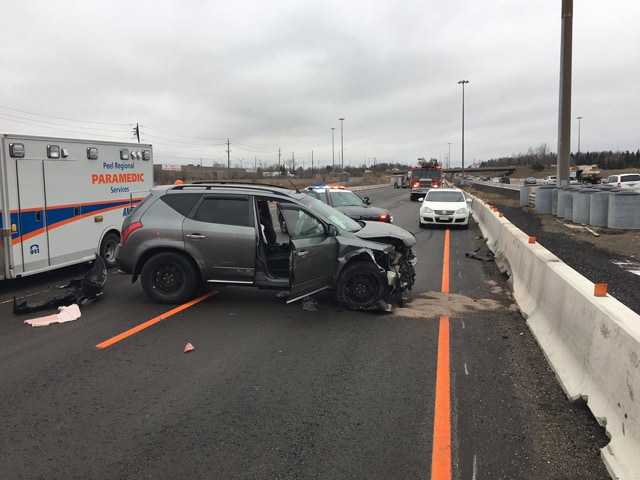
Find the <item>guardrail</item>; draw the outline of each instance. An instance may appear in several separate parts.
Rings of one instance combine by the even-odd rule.
[[[501,271],[507,274],[516,300],[528,325],[548,359],[569,399],[574,400],[583,398],[599,423],[605,427],[610,440],[609,444],[601,450],[603,460],[613,478],[624,480],[640,480],[640,401],[640,371],[640,316],[609,295],[596,296],[595,285],[514,226],[494,208],[475,196],[472,202],[472,211]]]

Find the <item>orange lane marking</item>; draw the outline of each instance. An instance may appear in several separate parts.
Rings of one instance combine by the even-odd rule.
[[[449,318],[441,315],[439,328],[438,351],[434,421],[431,480],[451,480],[451,438],[450,415],[450,369],[449,346]]]
[[[141,331],[196,304],[218,293],[217,291],[212,291],[197,298],[191,301],[181,305],[167,312],[157,316],[124,332],[96,345],[97,348],[104,349]]]
[[[451,480],[451,431],[450,408],[450,347],[449,316],[440,316],[439,329],[435,400],[431,480]],[[443,261],[442,292],[449,293],[449,276],[450,230],[446,229],[445,234]]]

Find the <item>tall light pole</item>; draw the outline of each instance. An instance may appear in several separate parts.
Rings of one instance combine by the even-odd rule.
[[[557,186],[560,187],[569,184],[570,178],[570,152],[571,130],[571,95],[572,73],[572,45],[573,15],[573,0],[562,0],[561,11],[561,41],[560,72],[558,128],[557,171]]]
[[[451,142],[448,142],[448,148],[449,146],[447,161],[447,168],[450,168],[450,154]]]
[[[467,80],[462,80],[457,83],[462,85],[462,142],[461,157],[462,165],[461,172],[462,176],[461,178],[461,182],[463,185],[465,180],[464,167],[464,88],[465,84],[470,82]]]
[[[343,124],[344,118],[338,118],[341,123],[341,172],[344,172],[344,152],[343,133]]]
[[[334,139],[334,135],[335,127],[331,127],[332,135],[332,173],[335,173],[335,156]]]
[[[580,150],[580,143],[581,125],[581,120],[583,117],[581,116],[579,116],[577,117],[578,121],[578,143],[577,152],[579,156]]]

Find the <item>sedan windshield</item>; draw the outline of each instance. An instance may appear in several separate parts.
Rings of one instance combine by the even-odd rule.
[[[446,191],[430,190],[427,194],[424,200],[426,202],[464,202],[464,197],[461,192],[453,191]]]
[[[346,191],[341,191],[330,191],[329,193],[331,200],[332,205],[337,207],[348,206],[366,206],[362,199],[352,192]]]
[[[352,232],[356,232],[362,229],[360,224],[355,221],[334,208],[324,203],[323,202],[308,195],[305,195],[301,200],[308,208],[318,213],[322,217],[340,229]]]

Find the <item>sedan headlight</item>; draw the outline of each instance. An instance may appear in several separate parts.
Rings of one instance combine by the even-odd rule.
[[[432,209],[429,207],[425,206],[421,208],[421,213],[423,214],[427,214],[434,213],[433,209]]]
[[[457,209],[455,213],[458,214],[467,214],[468,211],[467,208],[463,208]]]

